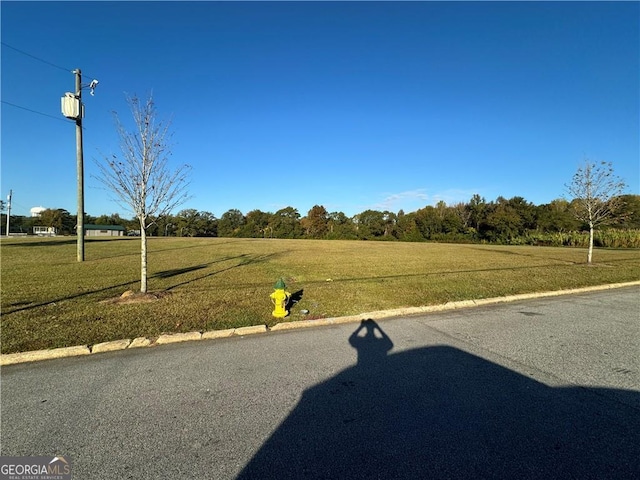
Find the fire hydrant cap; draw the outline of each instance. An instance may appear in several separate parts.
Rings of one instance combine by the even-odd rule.
[[[282,278],[280,278],[276,283],[274,287],[276,289],[285,289],[286,287],[286,286]]]

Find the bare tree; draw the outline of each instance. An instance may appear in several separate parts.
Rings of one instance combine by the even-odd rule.
[[[126,208],[132,210],[140,224],[141,240],[141,293],[147,293],[147,238],[146,231],[159,218],[164,216],[188,199],[187,193],[189,165],[182,165],[173,171],[167,162],[171,154],[169,142],[171,135],[169,130],[170,124],[157,120],[155,105],[151,95],[144,103],[134,96],[127,99],[135,124],[135,129],[131,132],[126,130],[116,112],[114,115],[120,142],[121,155],[111,155],[98,164],[101,174],[99,178],[116,196],[116,200]]]
[[[594,229],[601,225],[611,223],[618,219],[623,202],[621,195],[626,187],[625,182],[619,177],[614,174],[611,162],[603,162],[597,163],[586,160],[573,176],[572,184],[566,186],[568,192],[574,199],[572,203],[575,217],[579,220],[589,225],[589,245],[587,263],[592,264]]]

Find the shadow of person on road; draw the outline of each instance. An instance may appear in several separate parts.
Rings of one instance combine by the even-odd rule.
[[[601,479],[640,478],[640,392],[579,387],[553,388],[495,363],[450,346],[432,346],[389,354],[394,344],[373,320],[365,320],[349,338],[349,342],[358,352],[358,364],[305,391],[296,407],[255,454],[239,475],[237,479],[466,479]]]
[[[385,360],[387,354],[393,347],[393,343],[383,330],[378,325],[373,319],[368,319],[362,321],[359,327],[350,335],[349,340],[350,345],[358,351],[358,365],[365,367],[372,366]],[[360,335],[361,331],[365,331],[365,335]],[[375,333],[378,332],[378,337]]]

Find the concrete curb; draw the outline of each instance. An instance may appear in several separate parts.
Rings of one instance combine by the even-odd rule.
[[[150,339],[145,337],[136,337],[127,348],[137,348],[150,346],[152,343]]]
[[[91,352],[87,345],[82,346],[77,346],[27,352],[23,352],[10,354],[0,355],[0,365],[7,365],[59,358],[84,355],[89,355]]]
[[[270,328],[265,325],[260,325],[212,331],[165,334],[154,340],[146,337],[139,337],[132,340],[128,339],[118,340],[96,344],[90,347],[86,345],[0,355],[0,366],[75,356],[86,355],[134,348],[147,347],[189,341],[224,338],[265,333],[271,331],[281,331],[358,322],[364,319],[378,320],[388,318],[414,315],[518,301],[531,299],[592,292],[640,285],[640,281],[629,282],[586,287],[566,290],[521,294],[483,299],[448,302],[444,304],[368,312],[349,316],[309,320],[304,320],[279,323]]]
[[[217,330],[204,332],[202,335],[202,340],[208,339],[212,339],[225,338],[229,337],[233,335],[235,331],[235,329],[228,329],[224,330]]]
[[[91,349],[91,353],[100,353],[121,350],[125,349],[129,347],[131,343],[131,339],[126,339],[122,340],[119,340],[101,343],[93,345]]]
[[[200,340],[202,339],[202,332],[189,332],[187,333],[179,333],[162,335],[157,339],[155,343],[159,345],[183,342],[187,341]]]

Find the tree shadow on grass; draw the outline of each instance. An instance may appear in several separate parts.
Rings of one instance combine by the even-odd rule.
[[[169,278],[194,271],[206,268],[214,264],[232,260],[241,259],[239,263],[223,269],[168,287],[163,291],[168,291],[178,287],[184,285],[236,268],[247,265],[264,261],[273,256],[279,255],[275,253],[270,255],[253,256],[244,254],[232,257],[227,257],[213,261],[207,264],[202,264],[195,266],[169,270],[158,272],[149,276],[149,278]],[[3,309],[3,315],[7,315],[13,313],[21,311],[31,310],[67,300],[71,300],[89,295],[97,294],[121,287],[132,287],[140,282],[140,278],[131,281],[96,289],[83,291],[75,294],[50,299],[36,303],[22,301]]]
[[[576,387],[552,388],[504,367],[450,346],[425,347],[388,355],[391,341],[371,319],[358,328],[368,331],[363,340],[353,341],[359,333],[352,334],[350,341],[358,351],[358,364],[305,391],[296,407],[258,451],[239,475],[237,479],[476,479],[601,479],[640,478],[640,392]]]
[[[76,294],[64,296],[65,297],[57,297],[36,303],[23,301],[10,305],[18,308],[13,308],[3,309],[2,315],[6,315],[22,311],[31,310],[68,300],[71,300],[82,297],[108,291],[120,287],[131,287],[139,282],[141,280],[137,279],[131,281],[92,290],[83,291]]]
[[[199,265],[177,269],[173,269],[157,272],[150,277],[155,278],[168,278],[179,275],[183,274],[188,273],[202,269],[206,268],[209,266],[206,264]]]
[[[484,252],[491,252],[503,255],[510,255],[524,257],[541,260],[552,260],[558,262],[556,265],[578,265],[582,262],[578,262],[564,258],[557,258],[546,256],[540,256],[529,253],[516,247],[510,246],[509,249],[503,249],[487,247],[480,248],[480,247],[473,246],[469,249]],[[538,248],[537,252],[547,252],[543,250],[544,246],[532,246]],[[532,247],[531,245],[526,247]]]
[[[549,263],[551,264],[537,265],[506,267],[489,267],[473,269],[466,269],[454,270],[456,269],[414,273],[400,273],[391,275],[387,275],[360,277],[333,278],[331,282],[340,283],[344,283],[366,281],[382,281],[409,278],[445,277],[451,275],[469,274],[495,272],[504,272],[526,270],[546,269],[550,267],[572,267],[573,265],[566,264],[564,265]],[[318,279],[317,281],[308,283],[322,284],[326,282]]]
[[[286,252],[275,252],[270,254],[256,255],[243,254],[236,257],[232,257],[232,259],[242,259],[237,264],[211,272],[189,280],[168,287],[164,290],[169,291],[179,287],[191,284],[222,273],[227,271],[246,266],[261,263],[277,257],[286,253]],[[197,268],[191,268],[196,271],[200,266]],[[219,263],[218,261],[211,263]]]
[[[28,237],[25,242],[6,243],[2,244],[2,248],[9,247],[44,247],[42,246],[51,247],[69,245],[75,245],[78,243],[76,237],[61,239],[58,237],[49,237],[49,240],[39,240],[37,241],[31,240],[35,237]],[[85,245],[92,243],[122,241],[131,241],[132,239],[124,237],[93,238],[85,238]]]
[[[150,278],[169,278],[183,274],[207,268],[213,265],[224,262],[234,260],[242,259],[242,264],[248,255],[246,254],[241,254],[236,256],[230,256],[218,259],[214,261],[202,264],[186,267],[180,268],[161,271],[157,272],[150,276]]]
[[[557,258],[546,256],[542,256],[534,255],[523,250],[516,249],[504,250],[493,248],[470,247],[471,249],[484,252],[492,252],[507,255],[512,255],[526,257],[543,260],[552,260],[558,262],[555,266],[561,266],[566,265],[570,266],[577,265],[587,265],[586,259],[577,261],[571,260],[564,258]],[[637,258],[629,257],[623,258],[607,258],[600,265],[606,265],[612,263],[628,263],[637,261]],[[621,251],[628,252],[630,249],[618,248],[611,248],[599,247],[598,250],[603,251]],[[588,247],[551,247],[554,248],[566,248],[564,249],[574,248],[574,251],[585,253]],[[543,252],[544,245],[538,251]]]

